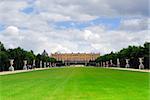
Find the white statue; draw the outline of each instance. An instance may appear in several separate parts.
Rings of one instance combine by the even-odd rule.
[[[35,60],[33,60],[33,67],[35,67]]]
[[[14,71],[14,69],[13,64],[14,64],[13,61],[14,63],[14,59],[10,59],[10,64],[9,71]]]
[[[129,63],[129,59],[126,59],[126,66],[124,67],[129,68],[130,67]]]
[[[144,69],[144,66],[142,62],[143,62],[143,58],[139,58],[140,66],[139,64],[139,69]]]
[[[44,62],[44,68],[46,68],[46,62]]]
[[[109,67],[109,61],[106,61],[106,67]]]
[[[105,67],[105,62],[103,62],[103,67]]]
[[[42,61],[40,61],[40,68],[42,68]]]
[[[118,57],[117,60],[117,67],[120,67],[120,62]]]
[[[24,63],[23,70],[27,70],[27,65],[26,67],[27,63],[27,60],[24,60]]]
[[[113,63],[111,59],[110,62],[111,68],[113,65]]]

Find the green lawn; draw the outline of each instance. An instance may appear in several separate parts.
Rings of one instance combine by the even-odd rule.
[[[52,68],[47,70],[37,71],[7,75],[0,76],[0,100],[150,100],[150,99],[147,95],[150,95],[149,89],[150,89],[149,85],[150,73],[139,72],[125,71],[110,69],[101,68],[85,67],[76,67],[71,68]]]

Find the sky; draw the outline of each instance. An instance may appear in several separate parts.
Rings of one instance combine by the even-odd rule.
[[[131,45],[138,45],[136,46],[142,45],[146,42],[150,42],[150,38],[149,25],[150,21],[149,16],[149,0],[0,0],[0,41],[4,44],[6,48],[15,48],[19,46],[27,50],[32,50],[36,53],[42,53],[44,49],[49,53],[53,53],[57,52],[66,53],[78,52],[85,53],[99,53],[104,54],[112,52],[110,51],[116,52],[123,48],[125,48]]]

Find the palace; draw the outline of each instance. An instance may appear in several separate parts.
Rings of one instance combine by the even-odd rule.
[[[93,61],[98,57],[100,56],[100,53],[53,53],[55,54],[51,54],[51,57],[55,58],[57,61],[61,61],[66,64],[86,64],[90,62],[88,61]]]

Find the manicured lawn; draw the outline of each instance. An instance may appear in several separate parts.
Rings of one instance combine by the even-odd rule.
[[[72,68],[53,68],[46,70],[40,71],[36,71],[23,73],[19,73],[10,75],[6,75],[0,76],[0,100],[150,100],[149,96],[150,94],[149,89],[150,89],[149,85],[150,73],[140,72],[124,71],[109,69],[102,68],[84,67],[86,68],[80,67],[74,67]]]

